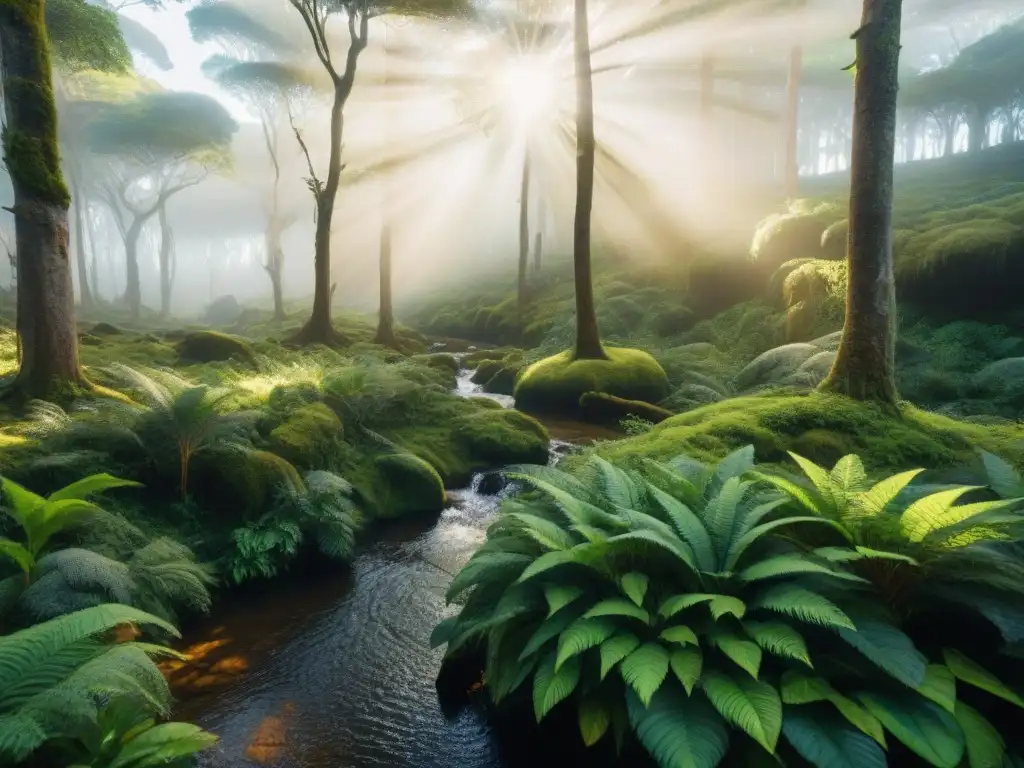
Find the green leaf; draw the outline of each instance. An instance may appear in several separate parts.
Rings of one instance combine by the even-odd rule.
[[[519,657],[520,662],[542,649],[544,645],[554,638],[559,636],[567,627],[579,618],[579,611],[570,609],[569,611],[561,611],[548,618],[540,624],[525,646]]]
[[[947,666],[952,674],[958,679],[970,685],[985,691],[1019,707],[1024,708],[1024,700],[991,673],[955,649],[943,649],[943,655]]]
[[[743,678],[734,678],[715,671],[707,671],[702,680],[703,689],[711,703],[725,719],[748,734],[769,752],[774,754],[782,725],[782,703],[775,689],[769,684]]]
[[[646,624],[650,624],[650,617],[649,613],[628,600],[617,598],[612,598],[597,603],[584,614],[584,618],[592,618],[612,616],[618,616],[635,618]]]
[[[841,458],[829,473],[830,481],[848,493],[860,493],[868,490],[868,480],[863,463],[857,455],[851,454]]]
[[[1003,768],[1005,755],[1005,742],[995,727],[977,711],[961,701],[956,701],[954,715],[963,732],[969,768]]]
[[[780,475],[765,473],[757,471],[751,471],[750,476],[768,484],[787,495],[805,509],[815,514],[822,515],[828,511],[823,500],[800,484]]]
[[[784,713],[782,733],[800,756],[818,768],[887,768],[887,760],[881,747],[874,741],[835,718],[809,711],[804,707],[787,707]]]
[[[721,717],[705,701],[697,697],[685,697],[667,688],[662,690],[646,706],[631,690],[627,695],[627,707],[631,725],[638,741],[653,758],[660,768],[715,768],[724,757],[728,744],[728,731]]]
[[[1021,495],[1022,481],[1020,474],[1007,462],[1001,458],[984,450],[979,451],[988,478],[990,487],[1002,498],[1008,498]]]
[[[760,647],[754,643],[740,638],[729,632],[720,631],[714,633],[711,637],[712,642],[729,658],[738,666],[749,674],[756,680],[758,676],[762,657],[762,652]]]
[[[789,450],[789,455],[798,465],[811,482],[824,501],[832,507],[836,506],[833,494],[833,482],[828,472],[824,468],[805,458]]]
[[[670,655],[665,648],[656,643],[645,643],[635,650],[620,663],[620,671],[624,680],[637,694],[645,706],[649,704],[652,697],[662,684],[668,671]]]
[[[661,632],[660,638],[670,642],[682,645],[699,645],[698,637],[690,628],[682,625],[679,625],[667,628]]]
[[[74,482],[51,494],[46,499],[51,502],[65,500],[84,499],[91,495],[113,488],[124,487],[142,487],[142,483],[118,478],[105,473],[90,476]]]
[[[824,679],[793,672],[788,672],[783,675],[781,692],[783,704],[792,705],[799,705],[825,701],[831,703],[845,719],[884,748],[886,744],[884,732],[880,722],[862,706],[833,689]]]
[[[567,660],[580,654],[591,648],[600,644],[613,635],[616,629],[614,622],[607,619],[593,619],[584,617],[574,622],[559,636],[555,666],[556,673]]]
[[[860,699],[870,712],[901,742],[936,768],[956,768],[963,756],[965,747],[964,737],[956,720],[948,713],[932,702],[914,694],[900,695],[885,695],[878,693],[860,694]]]
[[[859,577],[841,570],[836,570],[816,562],[801,554],[786,554],[763,560],[741,571],[738,575],[741,580],[749,583],[767,579],[787,577],[802,574],[818,574],[850,581],[864,582],[865,580]]]
[[[937,664],[931,664],[927,666],[924,682],[916,688],[919,693],[937,704],[949,713],[954,713],[956,698],[956,682],[953,673],[945,666]]]
[[[567,551],[575,544],[571,535],[557,523],[528,513],[508,513],[508,517],[521,523],[521,530],[548,550],[557,551]]]
[[[865,559],[882,559],[903,562],[915,566],[919,565],[918,561],[911,557],[897,552],[890,552],[878,550],[861,546],[856,546],[855,551]]]
[[[601,669],[600,676],[602,681],[612,668],[639,647],[641,641],[631,633],[619,633],[603,642],[599,650],[601,659]]]
[[[894,475],[877,483],[868,491],[856,498],[856,505],[860,513],[867,516],[875,516],[880,514],[898,495],[908,485],[920,474],[925,470],[917,469]]]
[[[683,648],[673,651],[670,657],[670,667],[677,678],[682,684],[687,694],[691,694],[702,673],[703,659],[701,651],[696,648]]]
[[[807,647],[802,635],[789,625],[778,621],[757,622],[748,620],[743,622],[743,627],[747,634],[763,649],[777,656],[801,661],[809,667],[814,667],[808,655]]]
[[[715,596],[709,603],[709,608],[715,621],[728,614],[734,616],[738,619],[742,619],[746,611],[746,604],[741,600],[732,596]]]
[[[636,572],[631,572],[622,577],[621,584],[623,590],[630,599],[634,602],[637,607],[642,607],[644,598],[648,589],[649,579],[645,574]]]
[[[846,614],[830,601],[821,595],[806,589],[789,584],[779,584],[766,589],[751,606],[785,614],[805,622],[826,627],[837,628],[855,629],[854,623]]]
[[[25,547],[18,543],[6,538],[0,538],[0,557],[5,556],[13,560],[26,575],[31,572],[35,564],[35,559],[29,551]]]
[[[587,565],[593,557],[598,556],[600,544],[586,543],[577,545],[569,550],[548,552],[533,560],[519,576],[518,582],[522,583],[554,568],[572,564]]]
[[[661,605],[659,609],[659,613],[662,617],[667,619],[683,610],[696,605],[704,603],[709,603],[714,600],[721,598],[725,601],[732,599],[727,596],[713,594],[693,593],[691,594],[682,594],[673,596],[665,600]],[[728,605],[727,601],[722,605]]]
[[[534,677],[533,697],[535,717],[538,723],[559,703],[572,694],[579,682],[581,669],[580,657],[573,657],[556,672],[555,667],[555,657],[552,653],[538,667]]]
[[[113,761],[109,763],[109,768],[152,768],[169,764],[176,760],[193,755],[217,742],[216,736],[190,723],[173,722],[155,726],[138,735],[122,747]]]
[[[578,599],[585,592],[582,588],[566,585],[545,585],[544,590],[545,598],[549,607],[548,617],[550,617],[562,608]]]
[[[453,632],[457,625],[460,617],[458,616],[453,616],[440,621],[434,628],[430,636],[429,644],[432,649],[439,647],[447,643],[452,636]]]
[[[611,723],[611,713],[607,707],[593,696],[589,696],[582,699],[578,712],[578,719],[580,732],[585,745],[590,747],[598,743],[607,731]]]
[[[930,494],[912,503],[902,514],[900,518],[900,524],[903,534],[912,542],[919,542],[931,531],[942,526],[941,521],[947,512],[960,497],[973,490],[977,490],[979,486],[962,486]]]
[[[473,556],[453,579],[446,593],[446,599],[450,603],[466,590],[479,584],[513,582],[534,559],[529,555],[511,552],[499,552],[481,551]]]
[[[871,619],[862,619],[857,617],[857,630],[839,629],[838,633],[842,639],[855,648],[869,660],[887,673],[907,686],[915,689],[923,684],[926,678],[927,658],[918,651],[909,637],[899,630],[887,624]]]

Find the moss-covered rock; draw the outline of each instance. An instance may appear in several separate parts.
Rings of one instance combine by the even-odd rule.
[[[744,367],[736,377],[736,388],[741,391],[772,385],[781,385],[787,377],[796,372],[803,363],[820,352],[816,346],[806,343],[789,344],[771,349],[758,356]]]
[[[897,416],[873,405],[818,392],[800,396],[754,396],[731,399],[673,417],[640,436],[602,446],[598,452],[610,458],[623,459],[634,455],[667,459],[684,453],[705,460],[714,460],[743,445],[754,444],[759,461],[782,462],[788,450],[796,451],[822,464],[830,464],[847,453],[858,453],[870,469],[879,472],[893,472],[917,467],[934,468],[961,466],[974,461],[976,448],[983,448],[1016,463],[1024,462],[1024,428],[1017,426],[982,426],[955,420],[905,405]]]
[[[485,384],[499,372],[503,369],[503,365],[500,359],[496,360],[492,359],[479,360],[471,377],[473,383],[481,385]]]
[[[285,422],[271,431],[269,438],[270,447],[276,453],[302,469],[322,469],[329,468],[331,464],[330,458],[334,444],[343,437],[343,424],[334,411],[324,404],[318,402],[301,407],[290,415]]]
[[[378,514],[383,517],[402,517],[407,515],[437,513],[444,509],[446,502],[446,495],[442,479],[432,465],[411,453],[397,453],[381,456],[375,462],[387,486],[378,493]]]
[[[176,347],[181,360],[187,362],[205,363],[235,360],[244,362],[256,367],[257,361],[254,353],[251,347],[244,339],[215,331],[198,331],[187,334]]]
[[[484,391],[491,394],[497,394],[509,396],[513,396],[516,383],[523,370],[526,368],[526,364],[520,361],[511,363],[503,363],[501,369],[491,377],[487,381],[483,386]]]
[[[429,354],[415,355],[411,359],[431,367],[444,369],[456,374],[460,367],[459,360],[453,355],[448,353],[438,352]]]
[[[105,322],[98,322],[90,329],[90,333],[95,336],[111,336],[120,335],[124,333],[122,329],[112,324]]]
[[[815,204],[802,199],[793,203],[788,211],[767,217],[757,226],[751,248],[751,255],[765,274],[770,274],[781,265],[793,259],[823,257],[822,246],[824,233],[843,217],[843,212],[837,205],[829,203]]]
[[[618,425],[622,420],[631,417],[637,418],[657,424],[675,415],[672,411],[645,402],[625,399],[599,392],[587,392],[580,399],[581,412],[584,420],[600,424]]]
[[[476,465],[495,468],[510,464],[543,464],[547,463],[550,438],[545,428],[533,418],[513,410],[501,410],[483,409],[460,420],[453,431],[453,437],[472,459]]]
[[[532,364],[521,373],[514,392],[517,407],[527,410],[578,413],[581,395],[588,392],[601,392],[626,399],[655,403],[664,399],[670,393],[670,386],[664,369],[651,355],[640,350],[624,348],[607,348],[608,360],[573,360],[571,351],[567,351]]]

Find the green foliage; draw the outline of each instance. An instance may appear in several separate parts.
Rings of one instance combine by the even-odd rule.
[[[121,32],[117,14],[110,10],[81,0],[47,0],[45,7],[45,22],[53,57],[61,71],[68,73],[90,70],[124,74],[132,70],[132,58]]]
[[[57,618],[0,638],[0,756],[18,763],[43,746],[63,747],[74,762],[91,753],[91,758],[105,757],[109,762],[91,762],[90,765],[131,766],[154,765],[142,760],[164,744],[165,757],[185,757],[211,744],[215,738],[191,726],[178,725],[169,730],[146,719],[168,713],[171,699],[166,682],[150,657],[175,654],[167,648],[132,642],[110,643],[103,641],[110,631],[123,626],[152,626],[176,636],[175,627],[156,617],[123,605],[99,605]],[[144,740],[133,746],[127,732],[110,727],[114,711],[131,711],[137,720],[148,723],[148,728],[138,728],[133,737]],[[119,734],[119,747],[103,742],[103,734]]]
[[[535,363],[524,371],[515,386],[516,406],[528,410],[556,410],[574,412],[579,410],[580,397],[589,392],[599,392],[625,399],[656,403],[665,398],[670,390],[665,372],[655,359],[642,350],[619,348],[607,348],[608,360],[572,360],[571,352],[567,351]]]

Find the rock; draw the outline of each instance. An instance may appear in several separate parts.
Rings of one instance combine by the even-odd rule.
[[[377,459],[376,463],[384,478],[387,488],[382,488],[379,513],[384,517],[400,517],[412,514],[424,514],[441,512],[444,508],[447,500],[442,479],[432,465],[415,455],[406,453],[384,455]]]
[[[440,342],[435,342],[428,347],[428,353],[434,353],[443,351],[447,348],[447,344]]]
[[[101,322],[94,325],[90,331],[92,335],[97,336],[120,335],[124,333],[124,330],[109,323]]]
[[[743,391],[769,384],[776,384],[795,372],[805,361],[820,353],[819,348],[810,344],[799,343],[784,345],[764,352],[742,369],[736,378],[736,386],[738,390]]]
[[[230,360],[235,359],[243,361],[257,368],[257,362],[253,350],[245,340],[234,336],[213,331],[198,331],[187,334],[177,347],[179,356],[182,361],[204,363]]]
[[[341,439],[343,432],[343,425],[335,413],[325,404],[316,402],[297,409],[286,421],[271,432],[269,437],[270,447],[277,454],[301,469],[318,469],[326,467],[337,440]]]
[[[485,496],[493,496],[499,494],[507,486],[508,481],[504,474],[500,472],[488,472],[481,477],[477,490],[478,493]]]
[[[217,298],[210,304],[206,311],[205,316],[206,321],[214,325],[228,326],[237,322],[242,313],[242,308],[237,299],[232,295],[225,295]]]

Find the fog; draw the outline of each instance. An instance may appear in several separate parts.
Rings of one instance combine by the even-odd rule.
[[[380,232],[386,219],[393,225],[395,294],[400,306],[433,289],[467,280],[512,280],[519,247],[519,197],[525,152],[531,155],[530,230],[542,234],[546,260],[565,258],[571,249],[575,178],[573,62],[569,4],[479,3],[485,20],[468,22],[378,18],[371,22],[368,49],[360,56],[355,87],[345,110],[342,186],[335,210],[331,244],[337,303],[358,309],[375,310]],[[786,87],[791,49],[802,46],[804,75],[800,92],[800,170],[804,175],[842,171],[847,164],[854,78],[842,70],[855,58],[850,34],[860,25],[860,0],[816,0],[804,4],[750,0],[711,13],[699,0],[607,2],[591,1],[591,40],[599,150],[594,216],[596,251],[652,259],[687,259],[698,251],[743,252],[754,224],[784,197]],[[273,36],[272,45],[243,45],[225,35],[211,35],[188,54],[289,64],[309,77],[293,99],[260,108],[205,76],[214,70],[171,53],[172,71],[183,67],[185,75],[162,77],[154,56],[135,51],[137,70],[151,88],[197,91],[217,97],[238,123],[215,163],[176,155],[179,171],[203,179],[170,197],[165,208],[174,246],[173,314],[196,315],[215,297],[230,293],[247,304],[269,306],[271,286],[264,266],[275,182],[265,129],[278,137],[278,214],[287,225],[282,236],[285,299],[300,302],[312,292],[314,209],[309,167],[325,179],[329,146],[329,89],[299,14],[284,0],[240,0],[236,9]],[[95,294],[116,301],[125,291],[125,245],[113,211],[99,190],[118,162],[140,177],[157,154],[146,140],[129,162],[108,146],[100,152],[71,96],[60,102],[64,159],[80,168],[78,194],[85,245],[72,227],[72,248],[84,248]],[[962,49],[1020,15],[1018,2],[905,0],[902,78],[948,65]],[[138,249],[143,305],[160,307],[161,226],[154,215],[143,228]],[[940,154],[941,140],[927,132],[908,135],[898,162]],[[334,63],[343,62],[349,35],[342,18],[330,20]],[[181,11],[169,9],[136,16],[159,38],[164,15],[181,28]],[[136,184],[139,206],[160,187],[153,176]],[[956,151],[967,150],[965,134],[953,137]],[[4,213],[5,242],[10,244],[11,217]],[[1,263],[0,282],[10,283],[10,269]],[[59,75],[72,86],[86,75]],[[296,130],[309,150],[308,162],[296,139]]]

